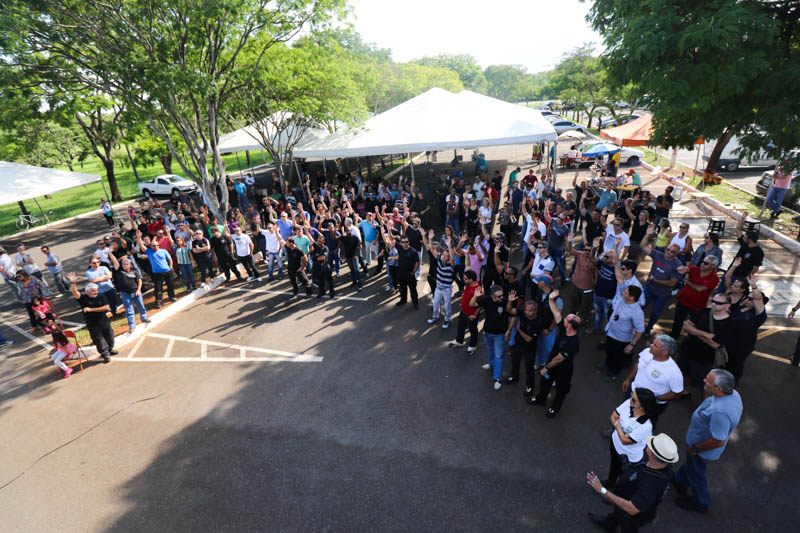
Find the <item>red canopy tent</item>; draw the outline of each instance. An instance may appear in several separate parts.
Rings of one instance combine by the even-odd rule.
[[[652,114],[644,114],[638,118],[625,124],[600,131],[600,136],[622,146],[643,146],[649,144],[650,135],[652,128]]]
[[[652,130],[652,114],[644,114],[638,118],[623,125],[599,131],[601,136],[621,146],[644,146],[649,144],[650,137]],[[701,139],[697,139],[694,144],[702,144],[705,142]]]

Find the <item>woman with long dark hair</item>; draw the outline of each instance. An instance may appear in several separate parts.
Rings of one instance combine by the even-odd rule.
[[[614,488],[618,477],[622,471],[624,465],[638,463],[645,457],[644,452],[647,437],[653,435],[653,427],[657,420],[657,402],[654,394],[651,390],[643,388],[637,388],[632,393],[630,398],[622,403],[612,413],[610,418],[613,429],[610,447],[610,464],[608,476],[603,485],[609,489]]]

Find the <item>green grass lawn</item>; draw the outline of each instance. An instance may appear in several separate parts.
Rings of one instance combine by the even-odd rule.
[[[55,193],[50,198],[36,197],[40,205],[52,222],[81,214],[99,208],[100,199],[106,196],[101,181]],[[124,201],[140,197],[136,179],[131,168],[117,163],[115,169],[116,181]],[[15,224],[18,219],[20,209],[18,203],[0,205],[0,237],[11,235],[18,232]],[[78,164],[74,171],[100,175],[108,188],[105,170],[99,159],[93,158],[85,162],[82,169]],[[248,167],[245,153],[225,155],[226,173],[232,173]],[[137,167],[141,181],[147,181],[165,172],[161,163],[147,167]],[[271,160],[268,155],[263,160],[261,152],[251,151],[251,162],[255,167]],[[29,212],[44,222],[42,215],[33,200],[27,200],[25,204]],[[173,173],[184,175],[177,163],[173,163]]]

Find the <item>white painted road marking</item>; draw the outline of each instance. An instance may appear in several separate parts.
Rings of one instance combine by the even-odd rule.
[[[293,291],[282,291],[266,289],[252,288],[230,287],[220,286],[219,289],[226,290],[244,292],[254,292],[270,294],[281,294],[292,295]],[[335,300],[349,300],[365,302],[370,298],[347,296],[337,296],[334,297]],[[313,298],[316,296],[308,296],[301,292],[301,293],[297,295],[306,298]],[[328,297],[322,299],[324,304],[325,301],[330,301]]]
[[[324,358],[320,356],[309,355],[257,347],[240,345],[158,333],[148,333],[140,338],[126,358],[116,359],[121,361],[178,362],[198,361],[219,362],[255,362],[268,361],[291,362],[321,362]],[[164,355],[159,357],[145,356],[134,357],[143,342],[148,337],[169,340]],[[200,356],[191,357],[171,356],[176,342],[186,342],[200,345]],[[208,357],[208,346],[238,351],[238,357]],[[248,355],[248,353],[257,354],[267,354],[265,355]]]

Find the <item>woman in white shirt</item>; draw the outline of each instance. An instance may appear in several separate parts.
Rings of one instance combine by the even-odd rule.
[[[614,488],[618,477],[622,471],[623,465],[640,462],[644,457],[644,450],[647,438],[653,434],[653,425],[657,419],[657,402],[654,393],[648,389],[637,388],[632,393],[630,398],[618,406],[612,413],[610,418],[613,430],[610,448],[610,466],[608,476],[603,485],[610,489]]]
[[[487,228],[487,231],[490,231],[490,226],[492,214],[492,209],[488,198],[484,197],[482,200],[482,204],[479,208],[479,222]]]

